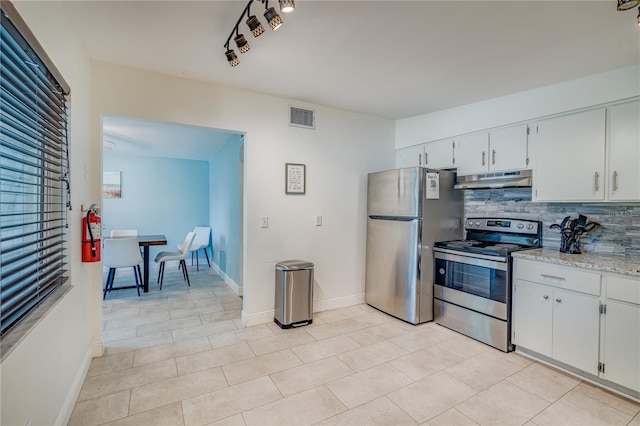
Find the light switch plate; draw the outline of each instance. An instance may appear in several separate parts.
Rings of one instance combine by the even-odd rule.
[[[316,216],[315,219],[315,225],[318,226],[322,226],[322,216]]]
[[[267,217],[261,217],[260,227],[263,228],[268,228],[269,218]]]

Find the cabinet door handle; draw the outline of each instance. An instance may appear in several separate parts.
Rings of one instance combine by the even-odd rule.
[[[562,301],[560,298],[556,298],[555,301],[559,303],[563,302]]]
[[[428,163],[428,153],[425,153],[424,158],[425,156],[425,165],[429,164]]]
[[[613,173],[613,192],[617,191],[618,189],[618,173],[619,172],[615,171]]]
[[[422,165],[422,154],[419,154],[419,165]]]
[[[597,172],[595,172],[595,192],[598,192],[599,190],[599,173]]]
[[[546,279],[550,279],[558,281],[564,281],[565,279],[566,278],[550,275],[544,274],[540,274],[541,276],[542,277]]]
[[[496,152],[494,148],[492,151],[492,165],[495,165],[495,156]]]
[[[543,297],[545,300],[549,299],[549,296],[547,295],[543,295]]]
[[[486,164],[486,152],[484,151],[482,151],[482,166],[485,166]]]

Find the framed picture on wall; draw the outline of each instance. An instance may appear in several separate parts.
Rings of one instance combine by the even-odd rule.
[[[285,163],[285,194],[300,194],[304,195],[306,190],[306,169],[304,164]]]
[[[116,172],[104,171],[103,174],[103,198],[121,198],[121,172]]]

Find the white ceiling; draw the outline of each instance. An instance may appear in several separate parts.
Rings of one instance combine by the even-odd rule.
[[[295,13],[281,15],[286,23],[275,32],[268,29],[260,0],[255,1],[251,9],[268,30],[258,38],[254,38],[242,19],[240,29],[252,47],[248,53],[238,55],[241,62],[235,69],[227,64],[223,47],[247,1],[148,1],[68,1],[60,3],[69,14],[70,22],[92,58],[194,79],[263,92],[297,100],[396,119],[427,113],[598,73],[640,62],[640,29],[636,23],[637,10],[617,12],[615,0],[592,1],[324,1],[297,0]],[[275,0],[268,3],[279,9]]]
[[[241,64],[232,69],[226,61],[224,44],[246,5],[246,1],[127,1],[63,1],[59,4],[68,14],[70,23],[92,58],[202,81],[251,90],[306,102],[395,119],[405,118],[523,91],[640,63],[640,29],[636,23],[637,10],[617,12],[615,0],[597,1],[354,1],[296,0],[296,12],[282,15],[285,24],[273,33],[263,17],[264,5],[255,0],[250,11],[261,20],[267,31],[257,39],[253,37],[242,19],[240,30],[252,46],[249,52],[241,55],[233,45]],[[275,0],[268,3],[279,10]]]
[[[226,143],[233,139],[237,140],[237,134],[211,128],[196,126],[136,119],[127,117],[105,116],[102,120],[103,149],[105,153],[112,152],[128,155],[176,158],[196,160],[206,160]]]

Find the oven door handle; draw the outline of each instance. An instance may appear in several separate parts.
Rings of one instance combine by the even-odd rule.
[[[506,262],[501,262],[493,260],[489,260],[475,257],[467,256],[463,256],[447,252],[439,251],[434,251],[434,257],[438,259],[476,266],[484,267],[504,271],[508,271]]]

